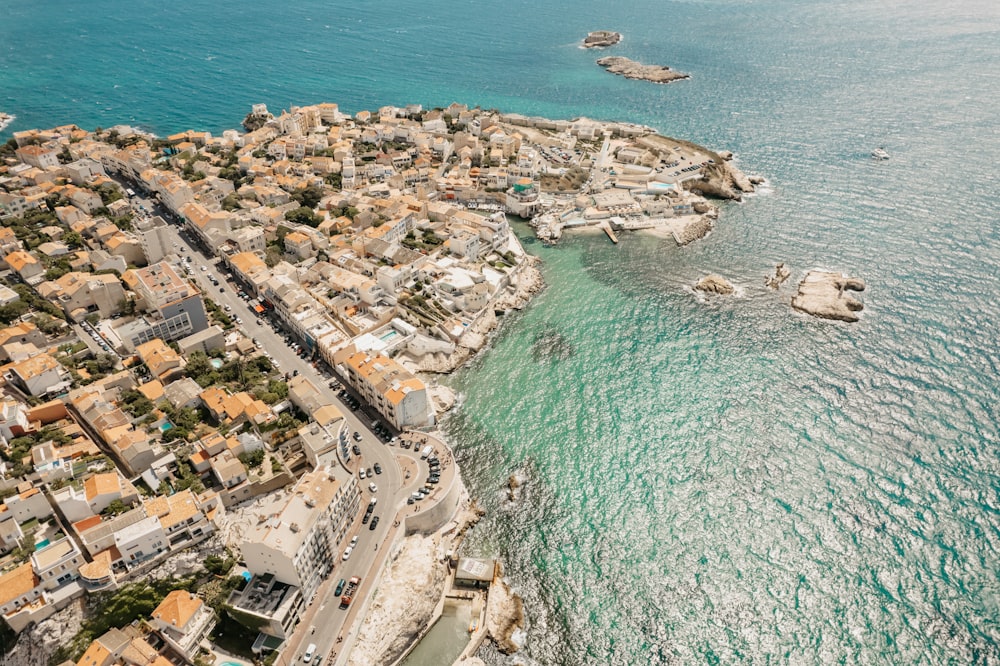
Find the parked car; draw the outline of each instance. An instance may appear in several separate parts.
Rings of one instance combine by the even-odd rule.
[[[380,475],[382,473],[382,469],[379,463],[376,462],[374,465],[374,469],[375,473]]]
[[[355,456],[360,456],[361,452],[360,447],[357,444],[353,445],[352,450]]]
[[[377,516],[372,519],[370,524],[369,525],[369,530],[374,530],[376,527],[379,521],[379,516],[378,518]]]
[[[342,561],[346,561],[350,558],[352,551],[353,553],[353,548],[349,546],[345,550],[342,557]]]
[[[359,479],[363,479],[362,480],[366,478],[366,469],[362,468],[358,470]]]
[[[341,595],[346,584],[346,579],[340,579],[336,587],[335,592],[335,596],[339,596]]]
[[[371,493],[376,493],[378,489],[375,483],[370,483],[369,485],[369,489]]]

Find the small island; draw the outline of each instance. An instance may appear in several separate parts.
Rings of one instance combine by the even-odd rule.
[[[848,322],[856,322],[860,319],[858,314],[863,308],[863,304],[846,291],[864,291],[865,282],[859,278],[848,277],[837,273],[815,270],[807,273],[799,285],[797,294],[793,298],[791,304],[794,309],[820,318],[838,320]]]
[[[617,32],[603,31],[589,32],[583,43],[583,48],[603,48],[614,45],[620,42],[623,36]]]
[[[658,83],[669,83],[677,80],[688,79],[689,75],[673,70],[669,67],[661,65],[648,65],[620,56],[609,56],[597,60],[596,63],[610,72],[631,79],[643,80]]]

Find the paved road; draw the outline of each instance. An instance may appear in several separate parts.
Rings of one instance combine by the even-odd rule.
[[[332,376],[295,353],[267,317],[259,317],[239,295],[239,288],[233,280],[227,280],[220,260],[204,251],[166,210],[147,197],[133,197],[133,205],[142,205],[168,222],[170,235],[176,255],[190,259],[191,276],[203,292],[221,307],[230,306],[230,315],[241,319],[240,329],[277,362],[282,372],[291,373],[296,371],[310,380],[343,412],[349,433],[360,432],[362,456],[353,458],[346,468],[356,476],[360,467],[373,468],[378,461],[383,471],[373,479],[379,490],[373,494],[368,488],[369,480],[359,481],[362,488],[361,510],[347,536],[359,535],[358,544],[347,563],[341,560],[342,550],[328,579],[320,588],[278,663],[301,662],[301,655],[309,643],[317,643],[317,656],[326,655],[337,646],[336,638],[345,632],[345,620],[356,621],[356,612],[349,613],[338,609],[339,601],[333,595],[337,581],[355,576],[363,580],[351,609],[354,610],[373,589],[375,581],[373,568],[384,550],[382,546],[393,527],[396,510],[424,479],[413,474],[407,480],[393,453],[398,450],[385,444],[369,430],[372,418],[351,411],[339,398],[336,390],[329,387]],[[373,515],[381,519],[374,532],[361,523],[363,511],[373,496],[378,499]],[[213,276],[220,284],[216,288],[208,277]],[[349,434],[349,445],[357,443]]]

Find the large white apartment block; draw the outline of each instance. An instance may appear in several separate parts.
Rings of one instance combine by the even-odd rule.
[[[249,529],[244,537],[241,549],[248,570],[257,577],[269,574],[282,583],[299,587],[306,598],[312,595],[332,568],[347,530],[359,507],[360,491],[357,480],[339,468],[326,467],[315,470],[303,476],[295,486],[292,494],[260,512],[257,524]]]

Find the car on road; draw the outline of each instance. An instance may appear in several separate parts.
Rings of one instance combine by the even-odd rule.
[[[370,483],[368,487],[371,493],[376,493],[378,489],[375,483]]]
[[[336,587],[335,592],[335,596],[340,596],[342,593],[346,584],[346,579],[340,579]]]
[[[360,432],[356,431],[353,434],[353,439],[359,443],[362,439]]]
[[[207,271],[207,267],[205,266],[201,266],[200,270],[203,272],[205,272]]]
[[[369,529],[370,531],[375,530],[377,526],[379,521],[379,517],[375,516],[369,525]]]
[[[347,561],[350,557],[353,551],[353,547],[348,546],[345,550],[343,554],[342,559],[343,561]]]
[[[380,474],[382,473],[382,469],[379,463],[375,463],[374,466],[374,470],[376,474]]]
[[[349,545],[352,547],[352,548],[356,546],[359,538],[357,534],[352,539]]]
[[[303,663],[309,663],[314,655],[316,650],[316,646],[314,643],[310,643],[303,654],[302,659]]]
[[[362,524],[368,524],[370,519],[371,519],[372,513],[370,512],[366,512],[362,520]]]

